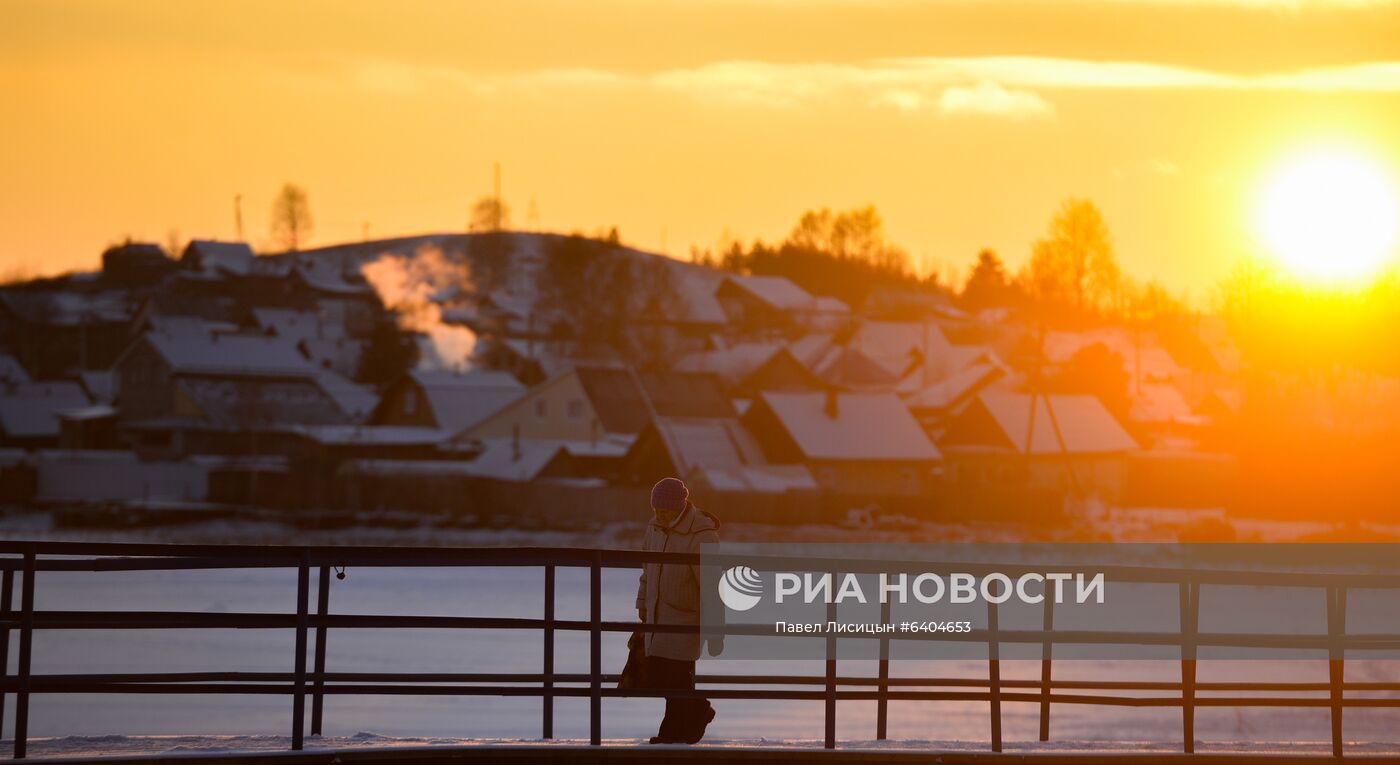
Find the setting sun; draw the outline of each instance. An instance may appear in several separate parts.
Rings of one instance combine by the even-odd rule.
[[[1270,176],[1258,201],[1257,218],[1258,233],[1273,254],[1300,275],[1328,281],[1353,280],[1371,275],[1392,256],[1397,236],[1397,198],[1392,184],[1375,161],[1358,152],[1343,150],[1315,151],[1293,159]]]

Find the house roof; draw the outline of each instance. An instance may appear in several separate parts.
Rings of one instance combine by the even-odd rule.
[[[0,353],[0,383],[10,382],[15,383],[28,382],[30,378],[24,367],[11,355]]]
[[[435,428],[402,426],[328,425],[296,426],[292,431],[320,444],[347,446],[417,446],[438,444],[446,438],[446,432]]]
[[[809,293],[788,279],[780,276],[754,275],[747,276],[731,275],[723,283],[731,285],[773,308],[782,311],[811,311],[817,308],[816,299]]]
[[[926,363],[937,364],[938,360],[950,358],[953,347],[936,323],[929,321],[921,322],[867,321],[862,323],[850,340],[849,344],[880,364],[896,376],[903,376],[921,357]]]
[[[330,397],[352,422],[362,422],[371,414],[378,403],[379,398],[372,387],[356,383],[337,373],[327,370],[317,372],[316,381],[320,388]]]
[[[182,257],[191,259],[199,270],[212,273],[221,271],[245,276],[249,271],[255,256],[248,244],[244,242],[225,242],[210,240],[191,240]]]
[[[244,334],[206,333],[182,330],[173,332],[153,331],[144,334],[144,340],[167,361],[175,374],[192,374],[231,377],[282,377],[305,378],[314,377],[318,371],[296,348],[294,343],[282,338]]]
[[[830,394],[819,392],[784,393],[764,392],[760,396],[807,459],[826,460],[936,461],[941,458],[939,451],[929,440],[904,404],[891,393],[848,393]],[[835,395],[835,416],[828,411],[828,395]]]
[[[499,411],[525,394],[525,387],[507,372],[475,371],[464,374],[434,370],[414,370],[408,374],[423,392],[439,428],[451,433],[456,433]]]
[[[915,391],[904,398],[908,408],[916,410],[933,410],[944,411],[969,398],[1006,375],[1005,367],[993,360],[975,363],[962,369],[941,381]]]
[[[1190,424],[1196,420],[1196,416],[1180,390],[1170,383],[1145,383],[1140,386],[1130,386],[1131,405],[1128,416],[1130,420],[1137,422],[1165,424],[1169,423]]]
[[[783,345],[776,343],[751,342],[737,344],[724,348],[688,354],[677,361],[673,368],[679,372],[715,373],[728,384],[736,384],[771,360],[777,354],[783,351]]]
[[[0,432],[12,438],[53,438],[58,436],[60,431],[59,412],[89,407],[91,401],[76,382],[64,381],[20,383],[0,388]]]
[[[332,398],[311,379],[272,379],[249,385],[240,380],[214,376],[191,376],[177,382],[179,388],[199,409],[205,423],[219,428],[244,429],[251,427],[266,428],[296,424],[315,425],[346,424],[349,419]]]
[[[604,431],[611,433],[639,433],[651,418],[652,409],[660,417],[734,417],[733,406],[724,394],[717,378],[707,374],[642,371],[634,373],[622,368],[579,366],[575,371]]]
[[[1013,450],[1023,454],[1027,452],[1027,430],[1033,427],[1029,451],[1033,454],[1084,453],[1109,453],[1135,450],[1139,446],[1097,398],[1091,395],[1036,395],[1035,422],[1031,423],[1031,394],[990,390],[979,395],[977,402],[1000,430],[1000,434]],[[1056,425],[1064,441],[1063,451],[1056,435]]]
[[[737,418],[696,418],[660,417],[656,424],[665,446],[677,468],[686,472],[701,467],[734,467],[763,464],[765,460],[761,447],[741,425]]]

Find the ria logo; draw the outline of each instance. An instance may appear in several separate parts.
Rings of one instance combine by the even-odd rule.
[[[735,611],[747,611],[757,605],[763,592],[763,584],[759,574],[747,566],[734,566],[725,571],[718,584],[718,592],[721,600],[726,607]]]

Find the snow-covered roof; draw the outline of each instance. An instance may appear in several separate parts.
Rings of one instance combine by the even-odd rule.
[[[256,256],[246,242],[223,242],[211,240],[191,240],[182,257],[191,259],[192,264],[201,271],[208,273],[222,272],[246,276]]]
[[[1144,382],[1141,386],[1129,385],[1131,404],[1128,416],[1130,420],[1137,422],[1166,424],[1171,423],[1188,424],[1196,421],[1196,415],[1179,389],[1170,383],[1152,383]]]
[[[849,314],[851,311],[850,307],[844,302],[836,298],[828,296],[816,296],[815,301],[815,310],[822,313],[837,314]]]
[[[111,403],[115,398],[117,382],[115,372],[111,370],[84,370],[79,373],[79,381],[86,392],[94,401]]]
[[[352,422],[362,422],[377,406],[379,398],[374,389],[369,386],[356,383],[341,375],[329,370],[322,370],[317,373],[316,382],[325,393],[330,397]]]
[[[677,468],[685,472],[701,467],[733,467],[762,464],[765,460],[761,447],[741,425],[737,418],[704,418],[660,417],[656,423],[668,452]]]
[[[904,404],[895,395],[888,393],[850,393],[830,394],[819,392],[784,393],[764,392],[761,397],[805,456],[815,460],[933,461],[941,458],[939,451],[929,440]],[[828,396],[835,396],[835,412],[828,405]]]
[[[56,438],[60,431],[59,412],[87,407],[90,403],[87,396],[76,382],[66,381],[20,383],[0,388],[0,432],[11,438]]]
[[[730,275],[725,282],[745,292],[754,298],[777,310],[794,312],[815,310],[817,307],[815,297],[785,277],[762,275]]]
[[[564,447],[560,441],[552,440],[518,439],[501,438],[482,440],[483,451],[474,459],[463,464],[463,469],[468,475],[512,481],[528,481],[534,479]]]
[[[177,383],[182,393],[199,408],[204,423],[218,428],[245,429],[252,427],[265,428],[298,424],[313,425],[344,424],[350,419],[329,395],[312,379],[264,378],[254,386],[228,375],[220,376],[192,375],[181,378]]]
[[[1030,419],[1032,398],[1030,394],[1005,391],[988,391],[979,395],[977,400],[1015,451],[1027,453],[1027,429],[1034,428],[1030,440],[1031,454],[1080,453],[1111,453],[1138,449],[1134,440],[1097,398],[1091,395],[1037,395],[1034,422]],[[1064,442],[1063,449],[1056,435],[1056,426]]]
[[[13,383],[28,382],[30,378],[27,372],[21,364],[11,355],[0,353],[0,383]]]
[[[401,426],[329,425],[297,426],[293,431],[321,444],[335,445],[386,446],[431,445],[442,442],[448,434],[436,428]]]
[[[143,337],[170,365],[174,373],[240,377],[272,376],[277,377],[314,377],[318,371],[296,348],[294,343],[282,338],[260,335],[181,332],[151,331]]]
[[[944,379],[926,387],[918,389],[906,396],[905,401],[908,407],[915,410],[934,410],[943,411],[968,398],[1006,375],[1006,368],[996,361],[977,362],[956,372]]]
[[[935,322],[920,322],[867,321],[861,324],[849,342],[851,347],[859,350],[897,376],[902,376],[921,358],[930,364],[942,364],[941,360],[950,358],[953,347]]]
[[[408,374],[422,390],[439,428],[454,434],[499,411],[525,394],[525,387],[508,373],[491,371],[477,371],[461,374],[445,371],[414,370]]]
[[[725,348],[696,352],[684,356],[673,365],[673,370],[685,372],[713,373],[729,384],[734,384],[739,382],[769,361],[772,357],[783,349],[783,345],[776,343],[751,342],[737,344]]]

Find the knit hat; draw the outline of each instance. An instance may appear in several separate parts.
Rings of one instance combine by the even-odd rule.
[[[684,510],[689,493],[688,489],[682,481],[673,477],[667,477],[657,482],[652,489],[650,501],[653,510],[672,510],[678,512]]]

